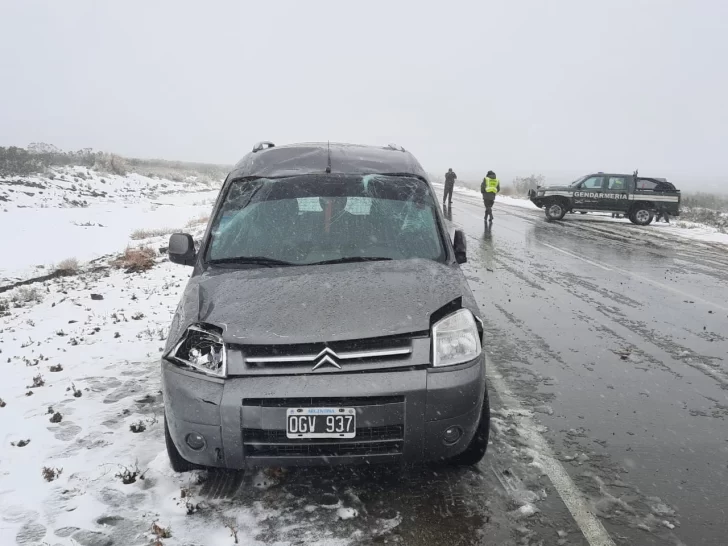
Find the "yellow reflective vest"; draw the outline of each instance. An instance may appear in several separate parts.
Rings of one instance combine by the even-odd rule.
[[[499,180],[496,178],[490,178],[486,177],[483,182],[482,188],[483,186],[484,192],[493,193],[498,193]]]

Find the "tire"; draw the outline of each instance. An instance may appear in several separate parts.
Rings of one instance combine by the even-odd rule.
[[[486,454],[488,443],[490,428],[490,409],[488,393],[486,386],[480,420],[474,436],[470,443],[464,452],[448,460],[448,463],[459,466],[471,466],[480,462]]]
[[[544,209],[545,211],[546,219],[550,221],[557,221],[562,219],[565,215],[567,211],[565,204],[561,201],[553,201],[546,204]]]
[[[630,219],[634,224],[644,226],[648,225],[652,222],[654,218],[654,214],[652,210],[645,205],[636,205],[632,210],[630,214]]]
[[[173,442],[170,435],[165,414],[164,420],[165,442],[168,456],[172,469],[176,472],[187,472],[192,470],[196,467],[191,463],[187,461],[181,456]]]

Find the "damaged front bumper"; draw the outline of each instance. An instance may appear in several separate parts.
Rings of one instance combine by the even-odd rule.
[[[542,208],[544,204],[544,199],[543,193],[545,192],[532,189],[528,190],[528,197],[537,207]]]
[[[464,451],[472,439],[480,420],[486,386],[484,354],[465,364],[446,369],[420,369],[374,373],[309,374],[305,375],[213,378],[183,369],[162,359],[162,375],[166,417],[172,441],[183,458],[196,465],[235,469],[260,466],[305,466],[383,462],[410,463],[450,458]],[[356,437],[351,439],[287,439],[285,431],[288,407],[350,407],[356,410]],[[455,443],[444,442],[444,431],[454,426],[463,433]],[[204,446],[193,450],[185,440],[194,434],[204,437]]]

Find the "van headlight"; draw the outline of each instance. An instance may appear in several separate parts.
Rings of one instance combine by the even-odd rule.
[[[199,324],[189,326],[181,340],[168,355],[168,359],[177,364],[214,377],[226,378],[226,349],[222,337],[222,330],[211,325]]]
[[[468,310],[462,309],[438,321],[432,328],[433,342],[433,366],[438,367],[455,365],[473,360],[481,354],[481,342],[474,315]]]

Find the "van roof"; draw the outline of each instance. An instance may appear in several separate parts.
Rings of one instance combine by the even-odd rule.
[[[230,173],[229,178],[258,177],[282,177],[309,174],[325,174],[330,160],[331,174],[406,174],[428,180],[426,172],[411,153],[398,146],[390,145],[385,147],[338,143],[304,143],[275,146],[268,143],[268,148],[258,145],[238,162]]]

